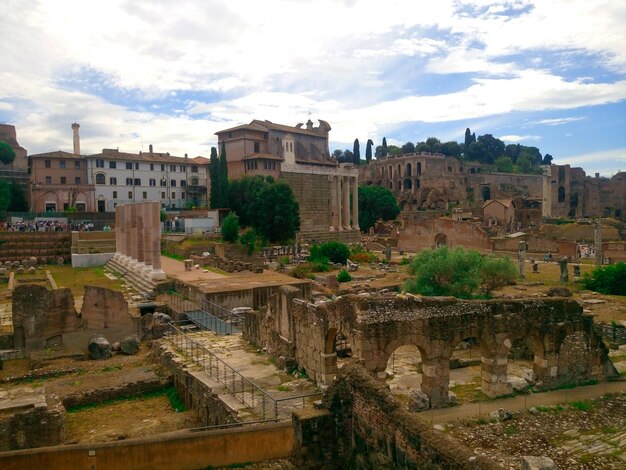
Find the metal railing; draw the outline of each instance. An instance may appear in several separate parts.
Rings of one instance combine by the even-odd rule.
[[[263,420],[280,420],[279,409],[283,412],[283,419],[288,417],[289,408],[304,407],[307,398],[321,395],[319,392],[315,393],[276,399],[272,397],[260,387],[245,377],[210,350],[194,339],[192,335],[197,334],[197,327],[189,324],[185,325],[181,322],[172,322],[170,325],[173,333],[167,337],[177,349],[211,377],[224,386],[225,390]],[[294,404],[287,407],[287,402],[296,402]]]
[[[243,325],[243,317],[205,299],[200,306],[186,299],[176,292],[169,292],[165,294],[166,298],[166,302],[170,308],[178,313],[183,314],[191,321],[199,327],[205,329],[209,329],[220,335],[236,334],[240,332]]]

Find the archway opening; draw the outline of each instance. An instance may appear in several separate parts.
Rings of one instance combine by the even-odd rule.
[[[411,190],[412,188],[412,182],[410,178],[408,178],[404,180],[404,189],[407,190]]]
[[[413,390],[421,391],[422,373],[422,356],[417,346],[409,344],[397,347],[389,356],[385,372],[387,377],[386,381],[392,393],[398,396],[403,400],[410,400]]]
[[[440,233],[435,236],[435,247],[438,248],[442,247],[447,246],[447,237],[444,233]]]
[[[483,200],[486,201],[491,199],[490,194],[490,189],[487,185],[482,188],[482,192]]]

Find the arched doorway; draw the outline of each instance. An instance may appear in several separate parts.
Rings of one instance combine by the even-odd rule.
[[[397,347],[389,356],[385,370],[386,378],[386,382],[392,393],[402,401],[410,401],[417,392],[421,391],[422,375],[422,356],[417,346],[410,344]]]
[[[486,201],[491,199],[489,186],[485,186],[482,188],[482,192],[483,200]]]
[[[444,233],[440,233],[435,236],[435,247],[438,248],[443,247],[448,245],[447,241],[447,237]]]

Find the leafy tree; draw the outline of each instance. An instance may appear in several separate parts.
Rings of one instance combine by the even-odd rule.
[[[233,243],[238,239],[239,235],[239,218],[234,212],[230,212],[224,220],[222,225],[221,232],[222,237],[225,241]]]
[[[475,133],[473,136],[469,128],[466,128],[464,140],[464,149],[468,149],[471,144],[476,141],[475,137]]]
[[[414,153],[415,151],[415,145],[411,142],[406,142],[401,148],[403,154]]]
[[[348,246],[339,242],[327,242],[319,245],[314,245],[311,247],[309,259],[311,261],[322,261],[327,260],[333,263],[337,263],[346,264],[350,253]]]
[[[338,160],[342,157],[343,153],[344,152],[340,149],[335,149],[332,154],[332,156]]]
[[[443,143],[442,146],[442,153],[447,156],[457,157],[458,158],[460,157],[462,153],[462,149],[460,145],[456,142],[454,141],[448,141],[450,142]]]
[[[530,159],[526,156],[522,156],[517,159],[516,165],[521,172],[524,173],[528,173],[530,172],[532,167],[532,163]]]
[[[513,163],[515,163],[520,155],[521,151],[521,147],[519,143],[517,144],[512,144],[506,145],[504,153],[504,155],[510,157]]]
[[[223,208],[228,207],[229,203],[228,198],[228,172],[226,150],[224,141],[222,141],[221,151],[219,158],[219,170],[218,191],[218,195],[219,207]]]
[[[472,142],[466,150],[466,159],[469,160],[482,162],[487,163],[486,158],[487,160],[487,154],[486,150],[484,146],[481,142]]]
[[[0,162],[6,164],[12,164],[15,159],[16,155],[12,147],[7,143],[3,141],[0,141]]]
[[[613,265],[603,266],[596,268],[591,273],[587,273],[583,276],[582,281],[583,286],[587,289],[605,294],[626,296],[626,263],[620,262]]]
[[[215,209],[219,207],[219,162],[216,148],[212,146],[211,150],[209,166],[210,184],[211,184],[210,191],[210,208]]]
[[[484,162],[491,164],[495,162],[495,160],[504,154],[505,144],[501,140],[496,138],[491,134],[486,134],[478,137],[478,142],[482,143],[484,147],[485,151]]]
[[[7,211],[16,212],[27,212],[29,209],[25,191],[23,186],[13,181],[10,185],[10,204]]]
[[[400,147],[393,145],[389,145],[387,149],[388,155],[397,156],[402,154],[402,151]]]
[[[543,156],[542,164],[545,165],[551,165],[553,159],[552,155],[546,153],[544,157]]]
[[[372,158],[372,151],[373,141],[370,139],[367,140],[366,150],[366,154],[365,156],[366,160],[366,164],[368,164],[371,162]]]
[[[4,214],[7,210],[11,202],[11,193],[10,186],[8,182],[4,180],[0,180],[0,214]]]
[[[348,149],[345,149],[343,153],[342,157],[340,160],[340,162],[352,163],[354,160],[354,153]]]
[[[230,209],[236,213],[240,218],[240,225],[246,227],[253,227],[255,219],[258,215],[256,211],[256,203],[259,199],[262,191],[268,183],[264,177],[260,175],[247,176],[229,182],[229,193],[228,197]]]
[[[272,178],[270,181],[266,180],[267,183],[259,194],[259,198],[254,203],[254,210],[256,215],[253,222],[253,226],[256,231],[270,242],[285,242],[294,238],[296,233],[300,228],[299,206],[290,187],[285,182],[274,182]]]
[[[352,280],[351,275],[345,270],[341,270],[337,275],[337,280],[339,283],[348,282]]]
[[[517,277],[517,269],[514,263],[507,257],[502,258],[492,255],[488,255],[483,258],[480,270],[481,284],[485,293],[490,293],[493,289],[507,285],[514,281]]]
[[[246,232],[240,239],[240,243],[247,246],[247,254],[252,255],[256,249],[257,237],[256,232],[252,229]]]
[[[498,171],[502,172],[506,172],[509,173],[513,171],[513,163],[510,157],[504,156],[502,156],[497,159],[496,159],[495,163]]]
[[[401,211],[394,196],[387,188],[376,186],[359,186],[358,191],[359,226],[362,232],[367,232],[375,224],[378,219],[386,220],[394,220]]]
[[[354,140],[353,149],[353,160],[354,164],[359,165],[360,163],[360,144],[358,138]]]

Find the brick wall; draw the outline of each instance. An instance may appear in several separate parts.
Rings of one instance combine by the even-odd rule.
[[[69,258],[71,251],[71,232],[0,232],[0,239],[6,242],[0,245],[0,261],[20,261],[28,258],[32,256],[49,260],[53,260],[60,256],[65,258]]]

